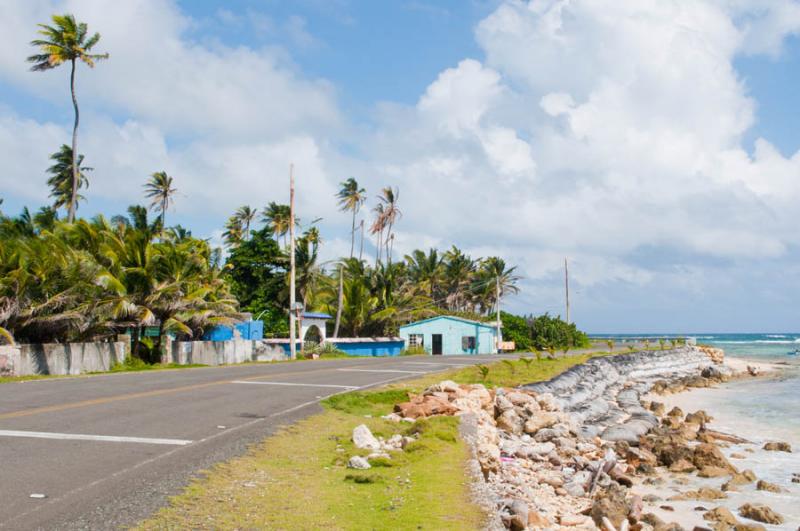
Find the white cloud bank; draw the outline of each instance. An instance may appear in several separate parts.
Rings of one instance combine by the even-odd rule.
[[[396,246],[400,251],[433,242],[500,254],[519,266],[528,280],[518,309],[554,309],[560,293],[549,285],[566,254],[575,261],[576,286],[596,295],[585,317],[600,327],[604,287],[666,294],[673,290],[698,303],[706,296],[709,279],[723,269],[731,278],[746,279],[746,271],[765,259],[784,260],[797,248],[796,209],[800,195],[800,153],[786,158],[765,139],[758,139],[751,154],[741,140],[754,123],[757,108],[732,63],[739,54],[779,54],[785,37],[800,30],[800,7],[790,0],[542,0],[505,2],[477,26],[476,35],[486,59],[468,58],[439,73],[413,106],[380,105],[375,124],[357,130],[342,117],[331,82],[307,78],[292,65],[285,50],[253,49],[189,39],[186,32],[195,22],[167,0],[139,0],[115,4],[113,11],[101,0],[34,1],[0,5],[8,45],[0,51],[0,77],[58,104],[64,100],[65,72],[32,75],[20,59],[27,54],[33,26],[54,11],[70,9],[104,33],[101,47],[114,55],[79,83],[80,94],[92,110],[82,136],[87,157],[98,170],[91,193],[118,202],[138,194],[144,175],[161,168],[174,173],[187,197],[177,203],[187,219],[214,220],[217,227],[238,204],[284,200],[287,163],[297,162],[305,211],[325,217],[333,241],[347,240],[348,219],[335,213],[335,184],[353,174],[372,192],[388,184],[400,186],[403,214]],[[43,184],[30,179],[46,166],[45,156],[66,132],[67,124],[38,123],[4,111],[0,115],[0,157],[23,153],[0,177],[3,193],[29,199],[42,196]],[[338,152],[334,142],[344,137],[366,155],[356,158]]]

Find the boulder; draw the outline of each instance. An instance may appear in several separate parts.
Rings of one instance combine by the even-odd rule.
[[[708,511],[704,513],[703,518],[708,521],[717,522],[730,525],[731,526],[735,526],[738,522],[735,516],[727,508],[720,506]]]
[[[721,468],[731,471],[733,473],[737,472],[736,468],[731,464],[717,446],[710,444],[704,443],[697,446],[694,450],[692,461],[695,466],[699,469],[709,466]]]
[[[768,482],[764,480],[759,480],[756,485],[756,489],[760,491],[767,491],[777,493],[784,491],[781,487],[775,484]]]
[[[723,492],[717,489],[706,487],[702,487],[697,490],[691,490],[686,492],[669,498],[669,500],[677,501],[686,500],[699,500],[710,501],[727,498],[727,495]]]
[[[352,435],[352,440],[355,446],[360,449],[379,450],[381,449],[381,443],[374,436],[366,425],[362,424],[353,429]]]
[[[627,520],[628,515],[630,511],[630,505],[626,498],[626,489],[617,483],[611,483],[608,487],[597,493],[591,508],[590,515],[592,519],[599,528],[603,525],[603,519],[606,518],[613,524],[615,528],[619,529],[623,521]]]
[[[515,406],[521,407],[527,404],[535,404],[534,408],[539,409],[538,403],[533,395],[524,392],[518,391],[512,391],[507,394],[506,398]]]
[[[682,418],[684,415],[683,411],[677,406],[668,412],[670,413],[666,414],[670,417],[673,417]]]
[[[519,434],[522,430],[523,424],[522,420],[513,408],[503,412],[503,413],[498,416],[496,420],[498,428],[510,433]]]
[[[680,459],[674,462],[669,466],[669,471],[677,473],[690,473],[697,469],[692,463],[685,459]]]
[[[549,428],[558,423],[560,419],[555,413],[543,411],[532,416],[525,422],[524,429],[525,433],[534,434],[539,430],[545,428]]]
[[[702,410],[695,411],[697,412],[687,414],[685,420],[686,423],[703,425],[711,421],[712,417]]]
[[[739,515],[746,518],[767,524],[778,525],[784,523],[784,518],[769,507],[762,504],[755,504],[747,503],[739,507]]]
[[[347,467],[350,468],[362,470],[370,469],[371,467],[367,459],[361,456],[352,456],[347,463]]]
[[[423,396],[417,396],[408,402],[401,403],[395,405],[394,411],[407,418],[422,418],[435,415],[455,415],[460,409],[448,401],[448,400],[435,395],[425,395]]]
[[[777,441],[767,442],[763,447],[764,450],[771,451],[781,451],[783,452],[792,453],[791,447],[789,443]]]
[[[730,475],[731,473],[729,470],[721,467],[711,466],[706,466],[698,471],[698,476],[704,478],[714,478],[726,476]]]

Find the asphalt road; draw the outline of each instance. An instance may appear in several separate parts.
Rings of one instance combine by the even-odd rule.
[[[99,375],[90,377],[33,381],[0,385],[0,529],[113,529],[134,524],[164,505],[168,496],[178,493],[194,475],[215,463],[243,453],[249,444],[262,440],[276,429],[320,410],[319,400],[335,393],[367,388],[442,370],[500,359],[506,356],[439,356],[435,357],[361,358]]]

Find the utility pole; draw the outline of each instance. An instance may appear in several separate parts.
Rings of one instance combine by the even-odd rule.
[[[295,240],[294,227],[295,223],[294,190],[294,185],[293,164],[290,164],[290,218],[289,222],[290,242],[290,323],[290,356],[292,360],[296,359],[296,317],[295,313],[296,309],[295,278]]]
[[[360,245],[359,262],[363,261],[362,260],[364,245],[364,219],[361,219],[360,224],[361,235],[360,238]]]
[[[500,310],[500,280],[499,275],[496,279],[496,317],[497,339],[497,352],[495,353],[500,353],[500,344],[502,340],[501,321]]]
[[[338,296],[337,311],[333,336],[334,339],[338,338],[338,334],[340,326],[342,312],[343,300],[343,264],[340,264],[339,271],[339,285]]]
[[[570,325],[570,309],[569,290],[569,286],[568,265],[567,258],[564,259],[565,275],[565,285],[566,307],[566,323]]]

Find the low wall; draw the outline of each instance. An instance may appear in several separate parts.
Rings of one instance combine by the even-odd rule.
[[[40,344],[26,344],[0,347],[0,376],[55,375],[77,375],[92,372],[100,372],[107,371],[116,363],[122,363],[129,352],[128,344],[124,342],[96,342],[94,343]]]
[[[249,340],[235,339],[226,341],[197,341],[173,342],[162,357],[162,363],[172,363],[180,365],[199,364],[212,366],[228,364],[234,364],[252,361],[275,361],[288,359],[281,346],[274,346],[258,340]]]

